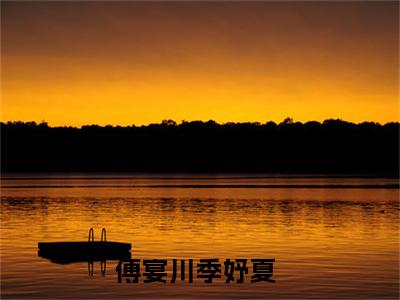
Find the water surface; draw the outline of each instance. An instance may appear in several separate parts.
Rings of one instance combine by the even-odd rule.
[[[399,295],[399,236],[399,192],[397,179],[369,178],[282,178],[278,176],[244,175],[215,176],[117,175],[64,175],[38,176],[23,175],[5,176],[2,181],[1,210],[1,267],[2,297],[33,298],[103,298],[166,297],[183,298],[194,297],[229,298],[364,298],[373,299],[380,298],[397,299]],[[118,261],[107,261],[105,274],[101,273],[100,262],[95,262],[93,275],[88,275],[88,263],[57,264],[37,256],[38,241],[76,241],[87,240],[87,232],[92,226],[95,230],[95,239],[100,239],[101,228],[106,227],[108,240],[133,243],[133,258],[148,259],[168,259],[168,272],[170,277],[172,259],[219,258],[222,263],[225,258],[275,258],[274,283],[250,283],[250,277],[242,284],[233,283],[227,284],[221,279],[212,284],[204,284],[197,278],[193,284],[184,283],[118,284],[115,269]]]

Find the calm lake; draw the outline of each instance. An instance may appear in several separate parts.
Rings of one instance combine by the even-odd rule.
[[[215,176],[175,175],[48,175],[36,176],[22,175],[3,175],[1,194],[1,298],[195,298],[331,298],[398,299],[399,293],[399,199],[398,179],[354,178],[285,178],[257,175],[225,175]],[[166,283],[144,283],[142,277],[137,284],[123,282],[118,285],[116,269],[118,261],[109,260],[101,272],[101,262],[94,262],[92,275],[87,262],[59,264],[38,256],[37,242],[68,241],[88,241],[88,231],[92,226],[95,232],[95,240],[100,240],[101,228],[107,228],[107,240],[132,243],[132,258],[145,259],[168,259]],[[222,264],[222,278],[208,284],[194,275],[194,283],[179,281],[171,284],[172,259],[193,259],[195,264],[202,258],[218,258]],[[227,258],[247,258],[249,270],[244,283],[225,283],[223,262]],[[250,258],[275,258],[273,282],[251,283],[252,267]]]

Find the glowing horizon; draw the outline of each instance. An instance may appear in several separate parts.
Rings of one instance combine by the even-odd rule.
[[[244,2],[225,3],[177,2],[170,3],[142,2],[46,2],[42,3],[2,2],[2,102],[1,121],[46,121],[52,126],[96,124],[101,125],[143,125],[171,118],[176,121],[213,120],[219,123],[232,122],[281,122],[286,116],[302,122],[337,118],[357,123],[367,121],[383,123],[399,121],[398,64],[399,2],[304,3]]]

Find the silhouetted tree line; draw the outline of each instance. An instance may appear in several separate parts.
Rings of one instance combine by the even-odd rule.
[[[90,125],[79,128],[71,127],[49,127],[46,123],[24,122],[15,122],[1,123],[1,168],[3,172],[99,171],[150,172],[276,172],[291,173],[295,172],[316,173],[372,173],[399,175],[399,123],[388,123],[384,125],[371,122],[356,124],[340,120],[327,120],[322,123],[311,121],[303,124],[288,118],[281,123],[268,122],[264,124],[256,123],[233,123],[219,124],[213,121],[204,122],[198,121],[177,123],[171,120],[166,120],[159,124],[152,124],[145,126],[104,126]]]

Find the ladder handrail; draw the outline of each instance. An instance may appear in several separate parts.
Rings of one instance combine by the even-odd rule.
[[[90,241],[91,237],[92,238],[92,242],[94,242],[94,232],[93,228],[90,228],[89,232],[88,241],[89,243]]]
[[[104,228],[102,228],[101,240],[103,243],[103,234],[104,236],[104,242],[106,242],[106,229]]]

